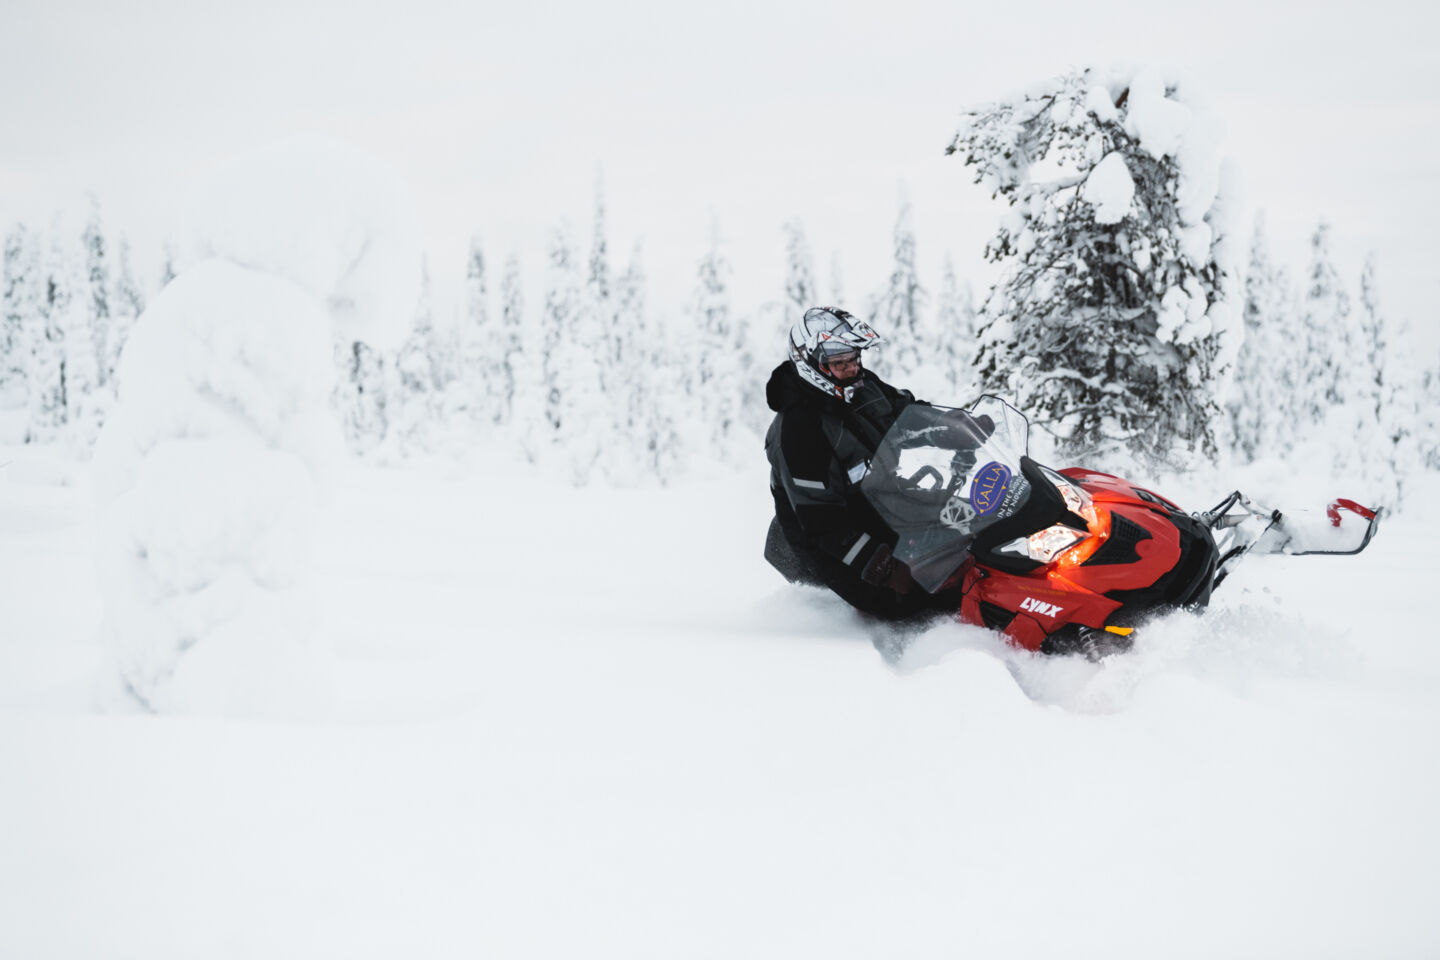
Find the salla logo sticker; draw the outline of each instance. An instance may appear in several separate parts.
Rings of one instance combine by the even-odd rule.
[[[992,460],[977,471],[970,492],[970,501],[978,516],[984,516],[996,510],[1002,502],[1012,476],[1010,469],[1003,464]]]

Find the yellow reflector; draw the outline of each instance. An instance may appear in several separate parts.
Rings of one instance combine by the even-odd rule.
[[[1134,632],[1134,628],[1114,626],[1107,626],[1103,630],[1122,636],[1129,636]]]

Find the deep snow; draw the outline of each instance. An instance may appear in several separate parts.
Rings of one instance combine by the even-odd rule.
[[[1098,664],[1021,655],[984,630],[946,623],[898,637],[864,623],[823,592],[785,586],[758,556],[769,509],[763,465],[670,490],[578,491],[529,476],[431,462],[401,471],[354,466],[340,476],[317,542],[322,615],[335,658],[308,718],[261,721],[98,713],[99,617],[86,470],[15,448],[0,451],[0,573],[6,585],[0,671],[0,957],[716,956],[1421,957],[1440,951],[1436,914],[1440,656],[1432,649],[1429,509],[1391,520],[1360,558],[1257,558],[1233,577],[1204,616],[1177,615],[1146,630],[1137,653]],[[1160,488],[1199,509],[1227,491],[1199,479]]]

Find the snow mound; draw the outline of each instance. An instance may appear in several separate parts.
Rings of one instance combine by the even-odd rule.
[[[164,712],[213,711],[232,714],[304,711],[312,697],[303,695],[282,705],[278,688],[305,686],[293,664],[311,661],[312,617],[306,579],[315,494],[306,467],[295,455],[266,449],[243,435],[234,438],[173,440],[161,444],[145,459],[134,488],[111,503],[104,514],[99,580],[106,607],[104,635],[112,659],[133,694],[151,709]]]
[[[422,252],[415,210],[403,182],[379,161],[346,144],[326,138],[311,136],[290,139],[255,151],[224,165],[207,181],[194,200],[189,228],[198,258],[219,257],[261,271],[288,278],[327,305],[337,332],[380,348],[397,346],[404,339],[420,289]]]

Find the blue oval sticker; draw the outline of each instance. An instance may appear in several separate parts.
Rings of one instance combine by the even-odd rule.
[[[991,461],[979,469],[971,486],[970,497],[971,503],[977,515],[984,516],[996,510],[1002,502],[1012,476],[1011,470],[1002,463]]]

